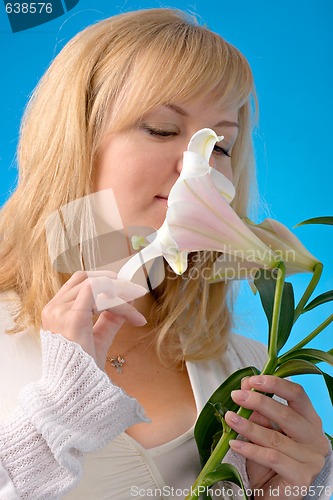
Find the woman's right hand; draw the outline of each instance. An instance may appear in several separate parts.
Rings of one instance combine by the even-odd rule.
[[[42,328],[53,333],[59,333],[69,340],[80,344],[83,349],[94,358],[99,368],[104,369],[107,353],[115,335],[126,320],[134,326],[143,326],[147,320],[129,302],[146,294],[147,290],[142,286],[123,280],[117,280],[117,274],[111,271],[78,271],[65,283],[54,297],[47,303],[42,312]],[[94,315],[98,315],[97,319],[94,323]]]

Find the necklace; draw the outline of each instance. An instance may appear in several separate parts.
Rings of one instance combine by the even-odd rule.
[[[146,335],[144,335],[140,338],[136,338],[136,343],[135,343],[127,349],[125,349],[124,354],[118,354],[114,356],[107,356],[106,360],[110,363],[110,365],[116,369],[117,373],[122,374],[123,372],[123,365],[124,365],[126,361],[124,356],[128,357],[127,356],[129,353],[138,348],[138,345],[145,344],[146,344]]]
[[[123,356],[119,354],[117,356],[113,357],[108,357],[106,358],[109,363],[110,361],[111,366],[115,367],[116,371],[120,374],[123,372],[123,368],[122,368],[125,362],[125,360]]]

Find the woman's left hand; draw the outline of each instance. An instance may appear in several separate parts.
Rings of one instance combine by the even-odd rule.
[[[247,469],[252,491],[259,488],[263,494],[261,498],[297,499],[303,498],[314,479],[322,469],[330,449],[329,443],[323,432],[321,419],[316,412],[304,390],[299,384],[273,376],[265,375],[261,375],[245,378],[242,382],[241,390],[232,391],[232,400],[239,405],[254,411],[249,420],[244,419],[230,411],[226,413],[225,420],[229,426],[249,441],[233,440],[230,444],[232,449],[247,458]],[[281,403],[261,393],[273,394],[287,401],[288,405]]]

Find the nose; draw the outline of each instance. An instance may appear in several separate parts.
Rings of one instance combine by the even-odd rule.
[[[176,169],[178,174],[180,175],[181,172],[183,167],[183,152],[185,151],[182,151],[178,156],[176,164]]]
[[[213,155],[212,153],[209,159],[209,163],[210,167],[215,168],[217,168],[217,164],[216,160]]]

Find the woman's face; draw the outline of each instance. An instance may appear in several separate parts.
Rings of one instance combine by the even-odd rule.
[[[194,133],[203,128],[211,128],[219,135],[224,135],[224,140],[217,144],[210,159],[210,164],[232,180],[231,155],[238,131],[238,110],[218,108],[214,99],[206,97],[191,103],[176,102],[171,105],[161,106],[143,116],[140,122],[129,130],[106,137],[99,154],[95,182],[95,191],[112,188],[124,226],[148,226],[157,229],[162,225],[166,214],[168,196],[182,169],[183,152],[187,149],[188,142]]]

